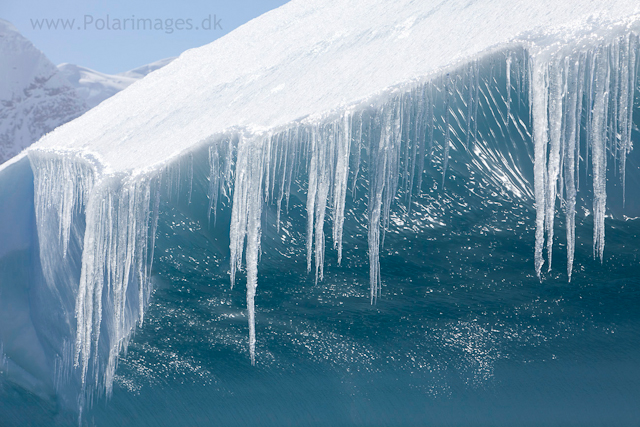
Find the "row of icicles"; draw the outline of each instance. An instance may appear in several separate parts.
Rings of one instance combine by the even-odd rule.
[[[325,252],[324,222],[329,214],[332,218],[332,240],[340,263],[346,200],[349,188],[354,198],[362,167],[366,159],[369,187],[367,211],[371,302],[375,302],[381,291],[379,251],[390,223],[391,209],[400,189],[409,203],[421,191],[426,162],[433,160],[435,135],[442,135],[443,187],[451,148],[481,146],[496,135],[479,129],[481,115],[495,118],[501,136],[504,125],[521,126],[512,113],[512,103],[519,105],[528,85],[535,161],[534,178],[536,217],[535,270],[541,276],[545,241],[549,269],[551,265],[554,218],[557,198],[562,199],[567,220],[568,273],[571,278],[575,241],[575,217],[580,165],[590,165],[593,184],[594,256],[603,257],[607,157],[611,157],[620,171],[624,189],[626,157],[631,149],[632,117],[638,66],[638,37],[633,33],[585,51],[553,55],[544,60],[521,51],[506,54],[506,88],[503,105],[494,97],[495,81],[492,67],[475,60],[461,70],[404,91],[396,90],[382,106],[350,110],[323,122],[295,124],[282,131],[264,135],[237,134],[215,140],[209,149],[209,211],[215,223],[221,193],[232,198],[230,233],[231,283],[245,259],[251,362],[255,363],[255,303],[261,242],[263,208],[267,202],[276,204],[278,229],[282,210],[288,207],[292,184],[305,172],[307,179],[307,269],[314,272],[316,280],[322,280]],[[157,175],[122,178],[100,177],[68,163],[34,153],[30,154],[36,176],[35,200],[41,258],[48,285],[58,287],[58,278],[69,270],[64,262],[71,238],[82,240],[75,245],[83,248],[79,290],[74,304],[77,324],[73,358],[64,362],[81,368],[83,394],[89,377],[111,390],[119,353],[124,349],[137,320],[141,323],[151,290],[150,276],[162,178],[177,165],[169,165]],[[86,226],[81,237],[71,219],[79,211],[85,212]],[[193,184],[193,154],[187,157],[190,201]],[[98,359],[99,346],[107,346],[106,357]],[[436,115],[436,99],[444,107],[442,116]],[[101,329],[107,330],[108,340],[100,340]],[[517,132],[529,134],[525,127]]]
[[[436,92],[444,103],[443,126],[443,187],[452,143],[453,117],[459,126],[462,115],[453,111],[454,102],[462,100],[465,110],[466,138],[458,137],[459,142],[467,147],[472,143],[478,144],[478,107],[493,81],[493,74],[487,79],[480,79],[480,63],[476,60],[455,77],[451,74],[396,95],[377,110],[364,112],[347,111],[336,120],[306,125],[298,124],[279,133],[262,136],[238,137],[233,189],[233,207],[231,227],[231,284],[245,255],[247,270],[247,303],[249,315],[251,360],[255,363],[255,324],[254,300],[257,284],[257,265],[260,251],[261,215],[264,203],[276,202],[278,226],[283,199],[288,203],[293,175],[301,167],[295,162],[302,160],[308,176],[307,202],[307,267],[310,272],[315,264],[315,280],[322,280],[325,248],[324,222],[330,205],[333,219],[332,241],[340,262],[342,255],[342,234],[349,174],[352,169],[351,192],[355,192],[360,166],[361,151],[366,142],[369,155],[368,236],[371,302],[375,302],[381,291],[379,252],[384,232],[389,226],[391,208],[400,186],[408,193],[409,207],[414,189],[419,192],[426,159],[431,157],[437,120],[434,114]],[[535,158],[534,181],[536,218],[535,271],[541,277],[545,236],[548,264],[551,270],[554,219],[557,198],[563,203],[566,216],[568,275],[571,280],[575,247],[575,218],[580,160],[589,168],[590,159],[593,185],[594,255],[603,258],[607,157],[611,156],[619,169],[624,190],[626,158],[631,149],[632,118],[639,57],[637,35],[630,34],[589,50],[552,56],[547,61],[509,53],[506,59],[506,114],[502,114],[505,126],[513,119],[511,109],[512,83],[520,101],[520,93],[528,85]],[[221,163],[217,147],[210,149],[212,200],[216,200],[223,176],[230,177],[228,159]]]

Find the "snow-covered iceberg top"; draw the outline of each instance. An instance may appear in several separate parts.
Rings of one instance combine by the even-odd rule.
[[[117,171],[146,168],[163,161],[212,135],[235,127],[254,132],[275,128],[305,117],[321,115],[375,96],[385,89],[417,79],[428,79],[478,55],[508,43],[536,44],[543,48],[586,35],[597,37],[597,32],[610,30],[612,24],[636,21],[640,3],[634,0],[556,1],[470,0],[434,1],[295,0],[280,8],[261,16],[211,44],[185,52],[178,60],[77,120],[44,137],[33,149],[89,152],[110,170]]]

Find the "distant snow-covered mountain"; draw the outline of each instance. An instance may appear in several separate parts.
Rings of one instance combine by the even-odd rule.
[[[61,73],[71,84],[76,90],[78,94],[85,102],[89,109],[94,107],[106,99],[112,96],[148,74],[170,63],[174,58],[168,58],[125,72],[113,75],[103,73],[84,67],[73,64],[65,63],[58,65],[58,69]]]
[[[40,50],[18,32],[16,28],[8,22],[0,19],[0,92],[0,164],[9,159],[53,129],[79,116],[87,110],[85,103],[67,80]]]
[[[144,77],[150,73],[163,67],[167,65],[173,61],[177,57],[170,57],[148,64],[142,66],[129,71],[118,74],[120,76],[128,77],[136,79],[140,79]]]
[[[171,62],[175,58],[167,58],[120,74],[110,75],[72,64],[62,64],[57,67],[10,23],[0,18],[0,101],[0,164],[11,158],[55,128],[75,118],[152,72]]]

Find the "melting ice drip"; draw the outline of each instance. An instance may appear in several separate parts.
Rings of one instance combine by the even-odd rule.
[[[279,231],[282,209],[288,206],[293,182],[304,175],[307,179],[307,269],[315,272],[315,280],[322,280],[325,255],[324,223],[329,212],[333,222],[332,239],[340,262],[346,199],[349,189],[355,195],[359,178],[365,171],[362,151],[367,153],[366,170],[369,186],[367,214],[370,273],[370,293],[372,304],[381,294],[379,251],[390,223],[392,205],[401,189],[410,210],[412,197],[421,192],[425,162],[432,161],[436,143],[441,143],[444,187],[451,148],[481,153],[484,136],[479,133],[480,114],[492,115],[506,139],[510,125],[524,138],[529,135],[524,123],[513,116],[512,94],[519,100],[528,85],[535,151],[534,177],[536,216],[535,270],[541,276],[545,238],[550,269],[553,244],[553,227],[557,198],[561,197],[567,219],[568,271],[570,279],[575,245],[575,208],[580,164],[591,166],[593,178],[594,253],[603,259],[607,156],[612,157],[620,169],[623,183],[626,156],[631,149],[632,110],[638,70],[638,36],[630,33],[607,43],[549,51],[513,50],[506,52],[506,98],[496,101],[491,88],[497,83],[492,74],[482,79],[479,60],[431,81],[393,89],[381,101],[354,106],[322,118],[307,119],[278,130],[259,134],[238,130],[209,140],[209,212],[216,221],[220,193],[232,194],[230,237],[231,284],[245,259],[251,361],[255,364],[255,297],[257,288],[263,212],[266,204],[276,204]],[[190,201],[194,177],[192,153],[160,169],[133,176],[114,176],[101,171],[98,162],[33,151],[29,154],[36,176],[35,198],[41,259],[47,283],[58,290],[62,304],[73,305],[77,323],[67,319],[75,341],[74,359],[61,362],[79,367],[82,390],[81,406],[93,392],[89,384],[110,393],[119,354],[126,346],[137,319],[140,323],[151,291],[150,276],[161,188],[167,185],[169,194],[176,190],[181,176],[188,176]],[[516,197],[528,197],[528,182],[512,168],[495,172]],[[70,250],[81,254],[80,273],[75,272]],[[499,113],[498,102],[506,106],[506,114]],[[444,105],[443,114],[437,118],[435,111]],[[434,132],[442,135],[442,141],[435,141]],[[186,163],[186,175],[180,172]]]

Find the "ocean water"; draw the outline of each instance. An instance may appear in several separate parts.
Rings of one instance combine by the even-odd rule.
[[[154,289],[142,326],[136,330],[117,366],[112,396],[96,395],[82,415],[82,426],[286,426],[290,425],[353,426],[634,426],[640,419],[640,245],[640,203],[640,154],[633,152],[627,160],[627,198],[624,210],[616,168],[611,168],[608,184],[610,216],[606,220],[606,247],[603,262],[593,256],[593,217],[591,213],[590,170],[583,168],[576,226],[576,251],[572,279],[568,281],[563,204],[557,201],[553,268],[538,278],[534,266],[536,213],[533,200],[533,150],[528,93],[512,75],[513,99],[507,107],[505,56],[501,52],[480,62],[481,98],[477,123],[478,141],[466,138],[463,74],[446,76],[433,95],[435,123],[433,152],[427,157],[421,185],[398,185],[380,251],[381,293],[373,302],[370,297],[368,230],[371,159],[375,154],[376,111],[365,113],[372,130],[364,132],[359,168],[351,168],[345,212],[344,245],[341,264],[333,245],[330,220],[325,224],[326,248],[323,280],[307,270],[306,152],[302,151],[287,208],[283,207],[279,228],[277,203],[266,203],[262,213],[262,240],[256,300],[256,365],[251,364],[244,269],[240,271],[232,288],[229,278],[229,252],[233,189],[223,185],[215,215],[209,215],[208,146],[195,153],[178,174],[166,173],[160,205],[152,274]],[[78,425],[78,414],[8,383],[1,383],[0,425]],[[445,128],[452,132],[447,170],[443,185]],[[636,108],[633,122],[638,123],[640,111]],[[633,142],[640,137],[634,125]]]
[[[376,305],[369,304],[368,274],[363,237],[350,232],[342,267],[329,259],[324,281],[318,283],[307,273],[302,251],[285,252],[287,245],[263,248],[257,308],[257,366],[249,364],[244,287],[230,289],[224,260],[219,268],[215,251],[194,247],[183,253],[192,240],[181,241],[171,234],[185,232],[185,225],[160,230],[173,237],[164,249],[158,273],[163,283],[155,294],[144,327],[137,333],[119,367],[112,401],[99,404],[86,416],[97,425],[476,425],[560,426],[635,425],[639,416],[640,380],[638,337],[640,289],[637,237],[640,229],[636,221],[609,223],[608,254],[603,265],[591,259],[591,225],[587,219],[578,226],[579,250],[575,276],[570,284],[562,271],[538,280],[532,269],[532,227],[532,212],[526,207],[497,202],[491,216],[484,209],[464,221],[457,217],[438,229],[389,233],[382,253],[383,291]]]
[[[554,267],[539,280],[534,269],[535,213],[531,196],[533,146],[526,132],[505,127],[505,137],[490,138],[499,129],[489,113],[504,115],[505,107],[488,99],[504,99],[506,67],[498,54],[481,64],[486,91],[485,119],[477,125],[489,160],[502,158],[524,185],[519,198],[499,185],[491,166],[479,172],[467,166],[483,156],[466,149],[463,135],[451,151],[446,182],[442,189],[443,146],[436,144],[423,174],[422,195],[413,194],[409,210],[407,191],[399,187],[381,251],[382,292],[373,305],[370,300],[367,238],[368,150],[364,141],[359,182],[347,197],[342,264],[338,265],[329,223],[325,224],[326,248],[324,279],[318,281],[306,267],[306,174],[302,172],[292,186],[288,212],[282,213],[281,230],[276,230],[277,207],[269,203],[263,212],[263,232],[256,304],[256,366],[250,365],[244,279],[242,271],[233,288],[229,282],[229,231],[231,200],[223,196],[214,226],[203,216],[208,199],[203,198],[205,182],[194,188],[191,203],[185,200],[186,187],[161,208],[156,245],[156,289],[143,328],[136,333],[125,357],[121,359],[112,400],[94,407],[86,416],[96,425],[302,425],[565,426],[634,425],[640,417],[640,312],[639,221],[625,219],[637,209],[638,155],[631,155],[628,166],[627,216],[607,219],[605,262],[593,258],[593,221],[588,190],[583,191],[576,229],[576,262],[571,283],[566,275],[566,241],[562,205],[558,203]],[[443,95],[437,92],[435,141],[444,137]],[[528,120],[528,99],[524,95],[509,108],[523,123]],[[620,209],[619,179],[610,176],[611,210]],[[583,171],[583,186],[589,186],[589,171]]]

